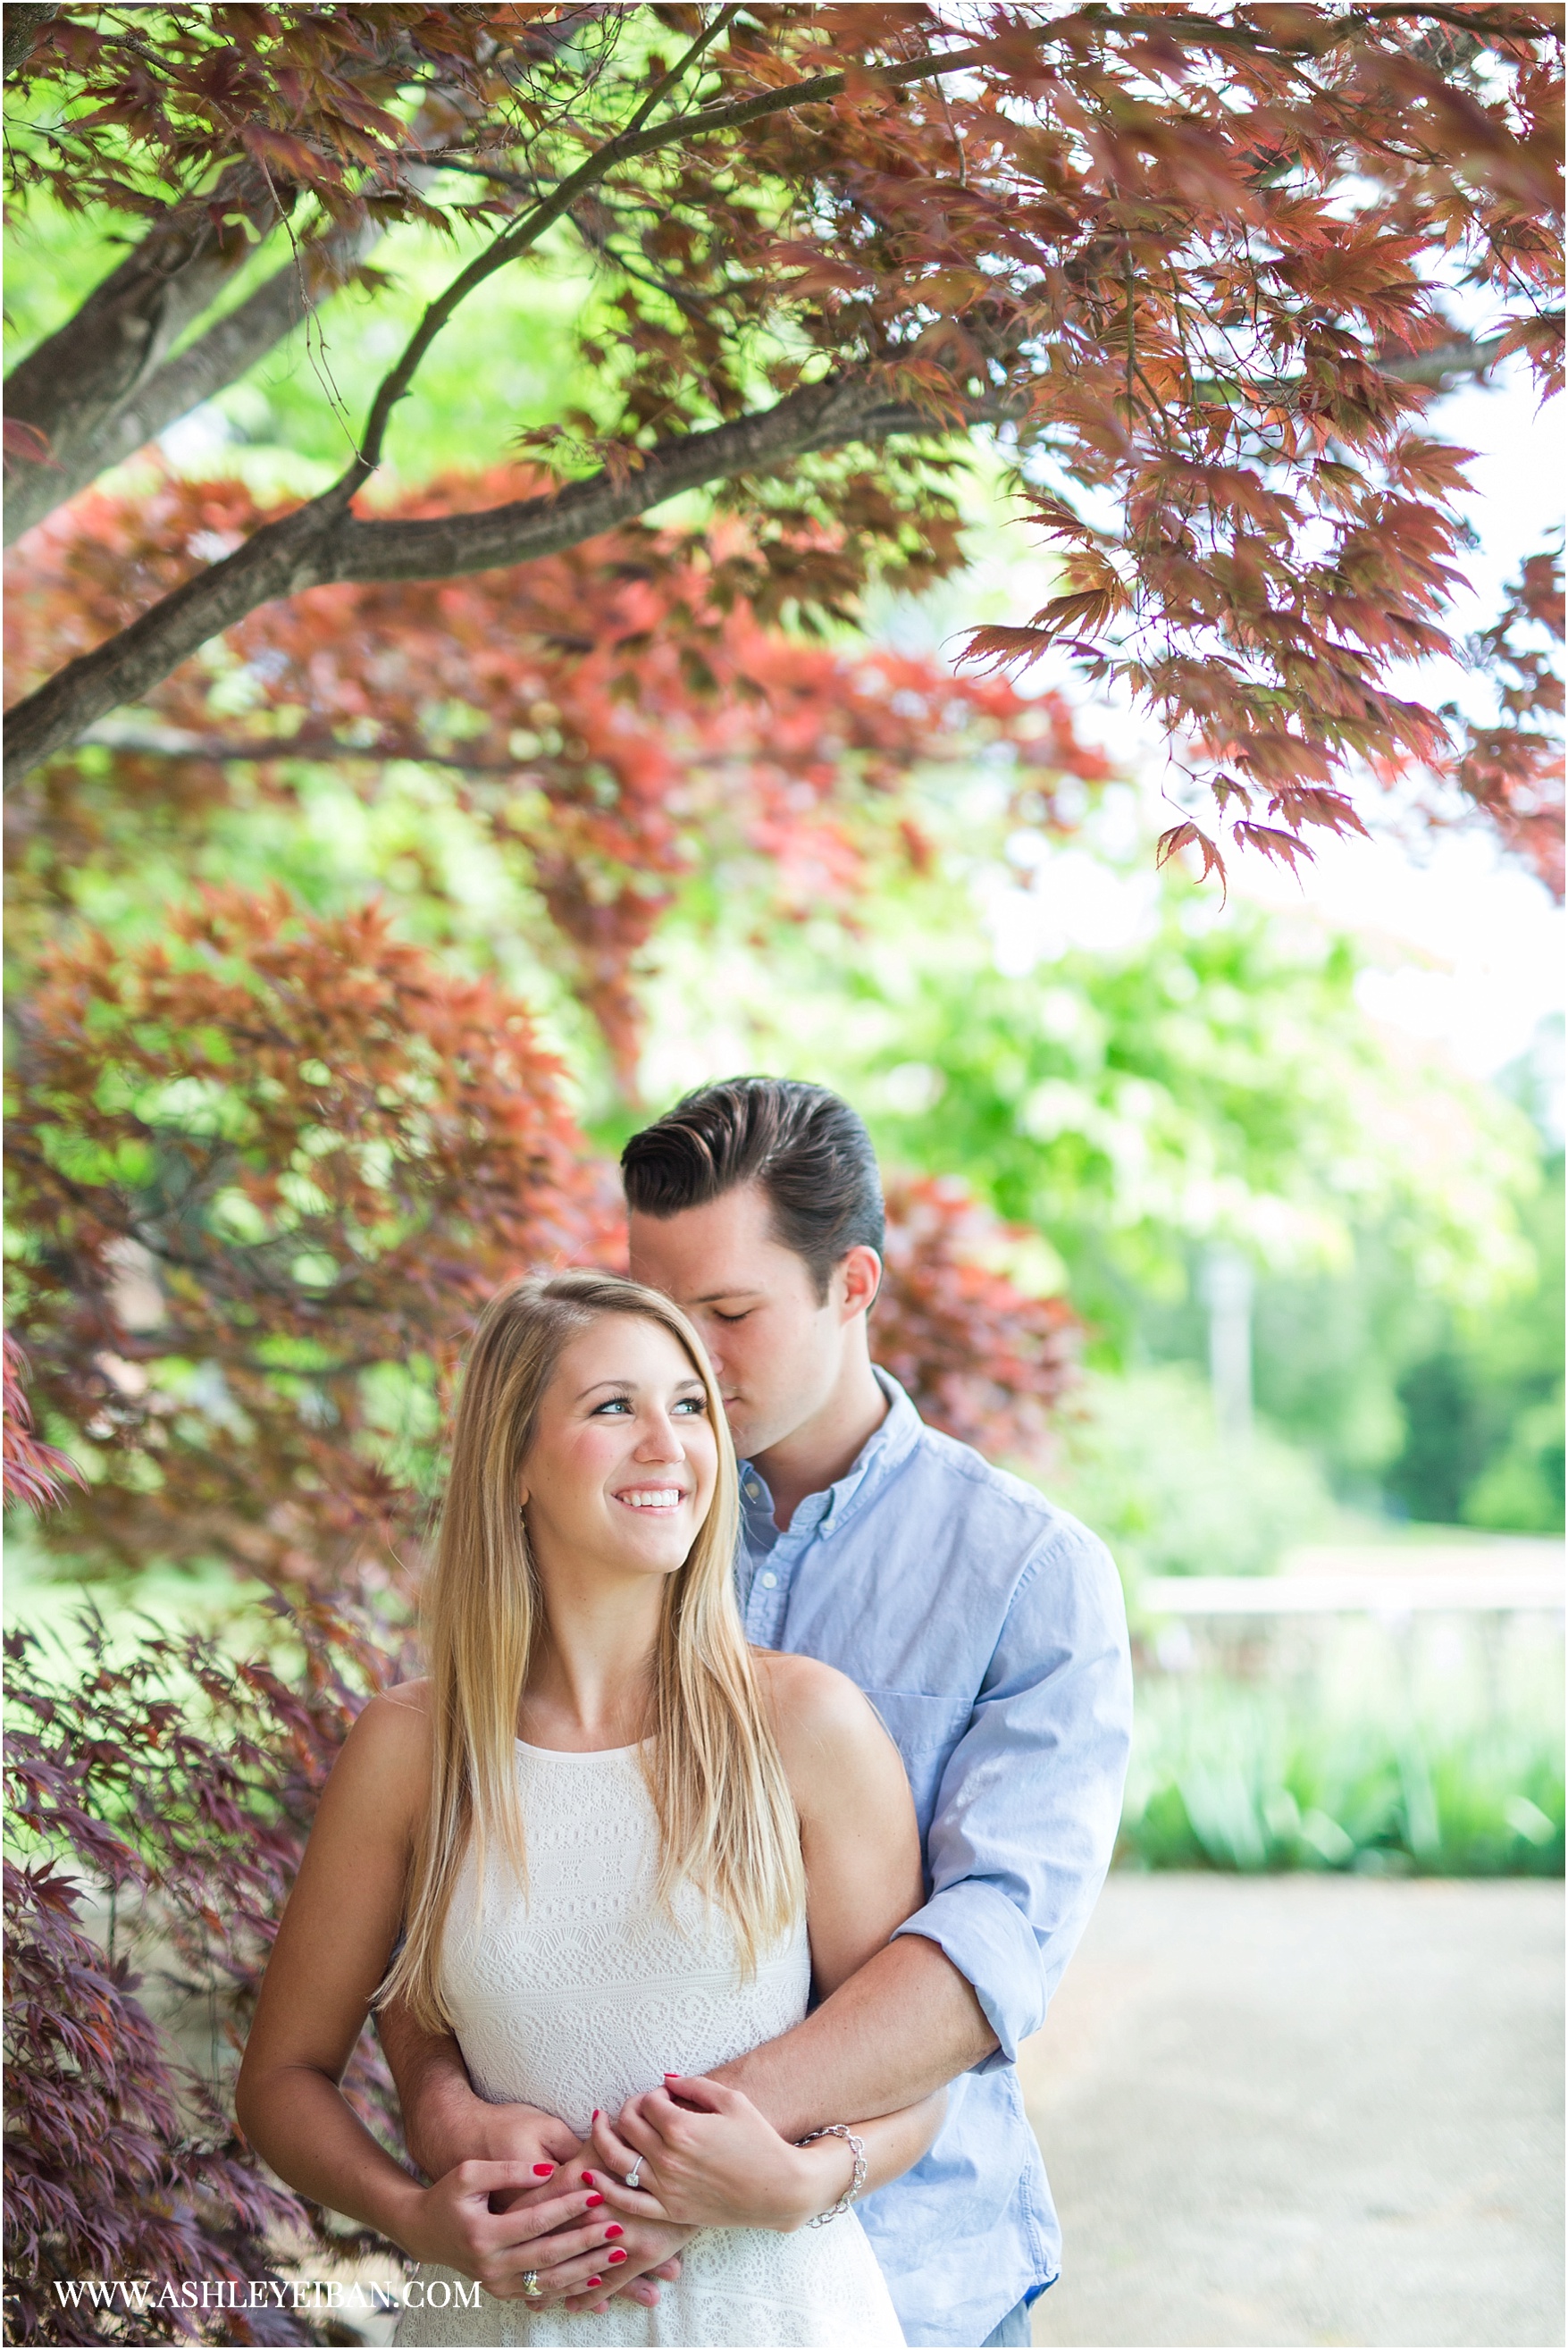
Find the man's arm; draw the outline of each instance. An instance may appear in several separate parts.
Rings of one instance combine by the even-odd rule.
[[[999,2045],[971,1986],[933,1942],[903,1935],[876,1953],[855,1975],[789,2033],[713,2071],[712,2078],[743,2091],[784,2137],[797,2141],[808,2130],[845,2115],[872,2117],[914,2106],[993,2053]]]
[[[450,2034],[431,2033],[414,2022],[401,2001],[394,2001],[377,2012],[377,2030],[398,2090],[408,2153],[427,2178],[439,2179],[462,2160],[475,2158],[515,2160],[554,2165],[568,2161],[579,2147],[576,2134],[560,2119],[525,2104],[491,2104],[473,2091],[457,2041]]]
[[[1124,1605],[1116,1572],[1103,1544],[1073,1519],[1057,1520],[1023,1575],[971,1720],[944,1771],[926,1848],[931,1896],[883,1949],[788,2034],[718,2070],[714,2076],[743,2090],[784,2135],[795,2137],[847,2112],[873,2116],[912,2104],[964,2072],[1012,2062],[1019,2043],[1044,2023],[1047,2003],[1093,1908],[1114,1846],[1131,1736],[1131,1679]]]

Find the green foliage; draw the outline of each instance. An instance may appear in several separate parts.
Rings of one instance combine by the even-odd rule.
[[[1434,1697],[1414,1703],[1393,1675],[1351,1700],[1320,1687],[1289,1691],[1205,1675],[1144,1681],[1122,1826],[1123,1856],[1150,1866],[1208,1866],[1248,1872],[1294,1867],[1442,1875],[1562,1875],[1564,1851],[1564,1796],[1561,1705],[1539,1690],[1528,1705],[1505,1711],[1462,1706]]]
[[[1008,831],[1012,802],[1002,785],[974,774],[943,797],[926,791],[921,816],[940,847],[937,875],[884,885],[851,953],[821,922],[753,941],[717,892],[692,895],[659,947],[646,1073],[656,1099],[723,1067],[768,1066],[839,1084],[865,1108],[885,1160],[933,1172],[958,1168],[1001,1214],[1038,1232],[1037,1282],[1064,1284],[1090,1326],[1090,1361],[1110,1371],[1159,1359],[1202,1362],[1208,1342],[1195,1275],[1210,1241],[1241,1246],[1258,1269],[1258,1394],[1265,1417],[1317,1457],[1339,1491],[1366,1500],[1405,1437],[1397,1380],[1448,1315],[1501,1326],[1530,1284],[1533,1254],[1520,1216],[1539,1181],[1539,1145],[1528,1118],[1494,1091],[1384,1038],[1360,1009],[1356,946],[1310,923],[1199,900],[1186,882],[1146,878],[1130,795],[1114,785],[1075,838],[1061,846]]]
[[[1091,1377],[1066,1429],[1064,1463],[1044,1480],[1052,1497],[1093,1525],[1109,1544],[1133,1596],[1145,1575],[1236,1575],[1272,1572],[1288,1546],[1333,1534],[1339,1513],[1310,1457],[1261,1426],[1243,1448],[1218,1437],[1208,1386],[1189,1365],[1172,1365],[1116,1377]]]
[[[1563,1527],[1563,1163],[1561,1152],[1549,1163],[1546,1183],[1527,1208],[1527,1232],[1535,1255],[1533,1277],[1523,1293],[1501,1301],[1499,1308],[1449,1316],[1438,1347],[1410,1366],[1400,1386],[1410,1432],[1388,1482],[1417,1518],[1453,1520],[1500,1531],[1547,1534]]]

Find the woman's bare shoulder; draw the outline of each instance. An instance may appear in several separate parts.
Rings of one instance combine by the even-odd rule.
[[[835,1766],[880,1763],[898,1753],[867,1696],[848,1676],[815,1659],[761,1649],[753,1651],[756,1669],[771,1704],[782,1753],[792,1778],[797,1764],[815,1772]]]
[[[430,1771],[431,1749],[431,1702],[430,1680],[420,1679],[395,1684],[373,1696],[360,1711],[345,1742],[340,1763],[355,1780],[369,1780],[380,1774],[390,1794],[400,1781],[422,1797]]]

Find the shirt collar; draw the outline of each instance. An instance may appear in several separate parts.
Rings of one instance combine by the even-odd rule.
[[[794,1513],[789,1534],[793,1535],[836,1532],[919,1442],[925,1430],[916,1408],[900,1383],[882,1367],[873,1366],[873,1376],[888,1398],[890,1408],[881,1424],[871,1433],[848,1471],[826,1492],[805,1496]],[[749,1522],[772,1525],[774,1505],[763,1477],[749,1461],[740,1463],[742,1492],[753,1482],[762,1489],[758,1500],[743,1503]]]

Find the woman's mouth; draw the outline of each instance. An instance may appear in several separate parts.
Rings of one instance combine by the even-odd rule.
[[[677,1485],[658,1485],[625,1489],[616,1493],[614,1497],[618,1503],[633,1509],[644,1511],[676,1510],[685,1499],[684,1490]]]

